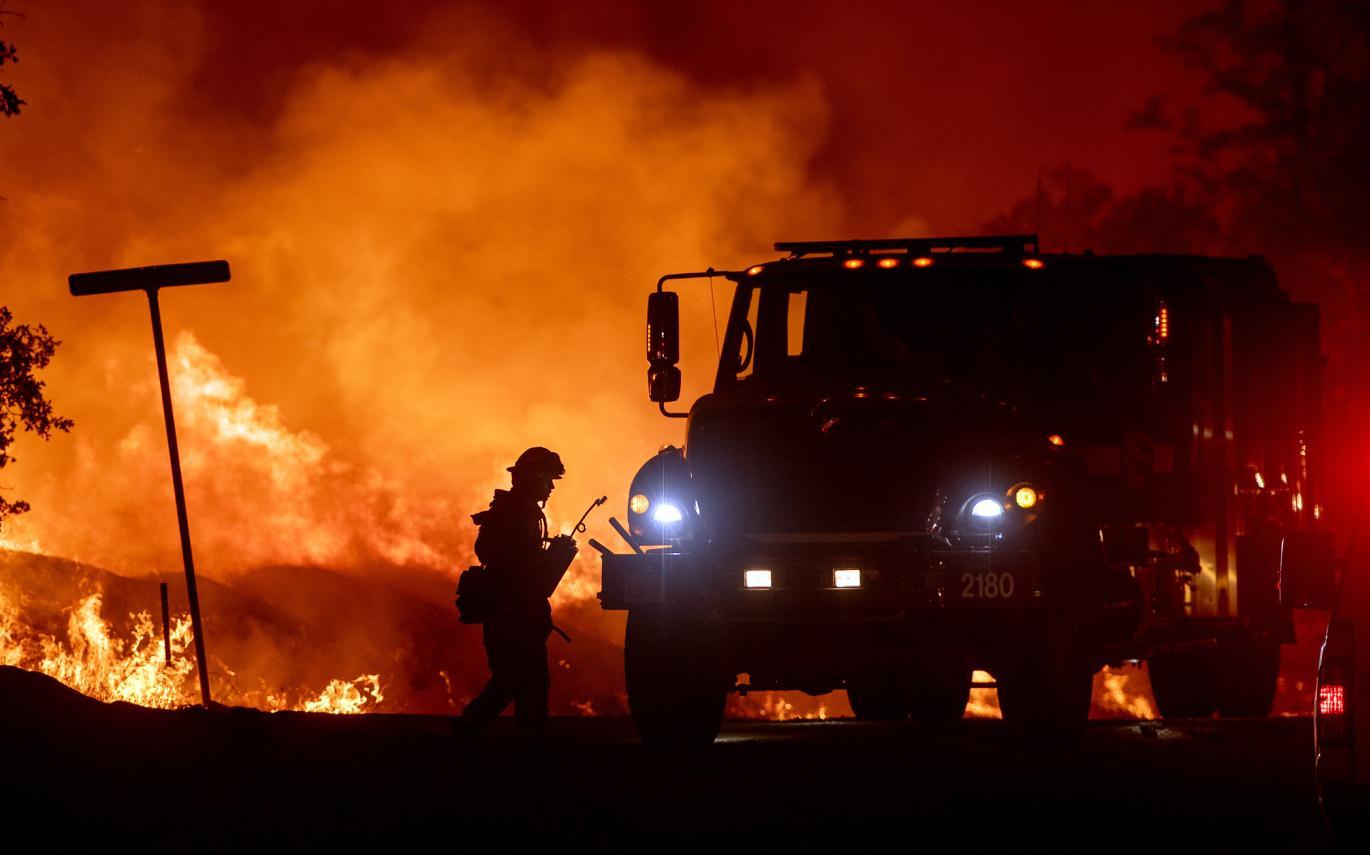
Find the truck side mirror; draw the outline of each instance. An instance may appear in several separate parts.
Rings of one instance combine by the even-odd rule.
[[[1332,533],[1320,531],[1294,531],[1284,535],[1281,548],[1279,583],[1280,602],[1284,607],[1299,608],[1331,609],[1335,597],[1337,561],[1335,539]]]
[[[681,373],[676,366],[679,360],[679,312],[678,293],[659,290],[649,295],[647,319],[647,357],[650,365],[648,373],[650,401],[664,403],[676,401],[680,397]]]
[[[652,402],[663,403],[674,402],[680,398],[681,372],[677,367],[668,365],[658,367],[651,367],[648,372],[649,388],[649,397]]]
[[[659,291],[649,294],[647,321],[647,359],[654,368],[667,365],[674,366],[679,362],[679,305],[677,292]]]

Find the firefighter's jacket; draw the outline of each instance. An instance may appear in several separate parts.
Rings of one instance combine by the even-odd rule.
[[[543,547],[547,529],[546,519],[537,502],[514,491],[496,490],[489,509],[473,515],[472,519],[480,527],[475,546],[478,559],[490,569],[497,583],[497,607],[489,623],[504,623],[547,631],[551,629],[550,604],[543,592],[547,577],[548,554]]]

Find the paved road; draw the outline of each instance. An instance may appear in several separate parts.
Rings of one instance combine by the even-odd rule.
[[[459,752],[446,737],[444,719],[404,716],[338,717],[248,712],[153,711],[71,697],[67,690],[25,677],[0,681],[0,719],[6,738],[5,821],[70,835],[124,838],[172,846],[195,842],[235,848],[251,841],[377,841],[391,848],[406,843],[464,850],[501,836],[615,843],[654,850],[693,837],[721,847],[737,844],[795,847],[977,851],[987,846],[1099,852],[1325,851],[1311,792],[1308,719],[1158,723],[1095,722],[1072,748],[1024,744],[995,721],[969,720],[953,726],[823,723],[729,723],[710,749],[668,756],[644,750],[634,739],[630,722],[615,718],[553,720],[551,742],[541,751],[525,751],[503,719],[474,751]]]

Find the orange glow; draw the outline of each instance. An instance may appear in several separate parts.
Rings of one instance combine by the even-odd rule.
[[[760,274],[765,268],[761,265],[757,265],[752,267],[747,270],[748,275],[753,276]]]
[[[1016,490],[1014,494],[1015,503],[1022,509],[1031,509],[1038,503],[1038,495],[1035,489],[1027,485],[1023,485]]]
[[[864,266],[864,259],[852,258],[843,262],[843,266],[849,269],[858,269]]]
[[[1044,268],[1045,264],[1041,259],[1034,258],[1023,259],[1023,265],[1030,269],[1036,270]]]
[[[893,258],[883,258],[878,263],[879,267],[887,269],[896,267],[899,263],[897,259]]]
[[[1164,342],[1168,340],[1169,334],[1169,309],[1163,301],[1159,309],[1156,320],[1157,337],[1160,342]]]
[[[1057,434],[1053,434],[1048,437],[1048,441],[1052,446],[1063,447],[1065,444],[1063,437]]]
[[[912,263],[915,267],[924,268],[931,267],[935,261],[930,257],[916,257]]]

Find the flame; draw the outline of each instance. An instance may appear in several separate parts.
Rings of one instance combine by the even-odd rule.
[[[736,703],[730,711],[733,716],[755,718],[781,722],[788,721],[824,721],[830,717],[828,702],[822,698],[809,698],[795,693],[766,691],[747,698],[748,702],[739,709]]]
[[[316,698],[305,702],[299,707],[302,711],[344,714],[357,714],[363,712],[363,708],[369,703],[373,706],[380,704],[383,699],[378,674],[360,675],[352,681],[336,679],[330,682],[323,692]]]
[[[102,616],[103,593],[94,593],[81,600],[69,613],[64,638],[46,633],[23,620],[21,609],[0,590],[0,664],[41,672],[84,694],[106,702],[122,701],[148,707],[170,709],[198,704],[198,687],[191,650],[192,640],[190,621],[185,615],[172,619],[170,629],[171,661],[166,661],[163,641],[147,611],[129,615],[131,627],[127,637],[119,637]],[[378,674],[368,674],[349,680],[332,680],[318,696],[291,703],[287,694],[261,690],[241,692],[221,679],[212,679],[215,695],[221,702],[276,711],[291,709],[302,711],[346,714],[362,712],[369,703],[373,708],[383,700]],[[223,668],[229,678],[237,675]]]

